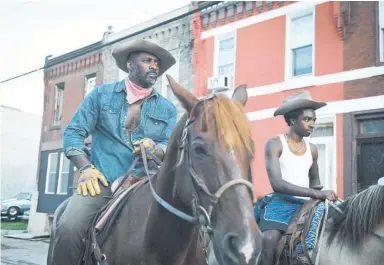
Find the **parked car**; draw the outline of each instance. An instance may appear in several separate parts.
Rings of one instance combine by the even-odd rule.
[[[26,211],[29,211],[31,207],[31,203],[32,193],[24,192],[22,192],[14,196],[0,201],[1,211],[1,217],[3,218],[7,218],[11,220],[14,219],[18,219],[22,217]]]
[[[24,220],[29,220],[30,212],[30,210],[28,210],[24,212],[23,216],[21,216],[21,219]]]

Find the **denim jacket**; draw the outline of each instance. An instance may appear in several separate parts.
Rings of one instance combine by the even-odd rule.
[[[126,97],[126,90],[124,80],[110,84],[105,84],[94,88],[85,98],[67,126],[64,131],[63,143],[65,155],[69,158],[78,155],[89,155],[89,151],[85,147],[84,142],[85,138],[92,134],[92,139],[91,162],[96,168],[102,172],[108,181],[112,182],[125,173],[131,165],[134,159],[132,143],[145,138],[150,138],[165,152],[171,134],[176,125],[176,108],[173,103],[160,95],[157,91],[153,90],[150,96],[145,99],[142,106],[140,121],[139,125],[133,130],[129,139],[125,132],[124,123],[129,109]]]

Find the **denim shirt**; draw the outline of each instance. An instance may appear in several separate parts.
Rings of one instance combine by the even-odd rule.
[[[145,138],[150,138],[165,152],[171,134],[176,125],[176,108],[173,103],[163,97],[155,90],[145,99],[142,105],[140,120],[139,124],[132,132],[129,140],[125,130],[124,124],[129,108],[126,98],[125,82],[124,80],[110,84],[105,84],[94,88],[86,97],[78,109],[65,129],[63,138],[64,152],[68,158],[79,155],[89,155],[89,151],[85,147],[84,140],[92,133],[92,139],[91,162],[97,169],[103,173],[107,180],[111,183],[119,177],[126,173],[134,159],[132,143]],[[134,172],[137,174],[144,169],[140,168]]]

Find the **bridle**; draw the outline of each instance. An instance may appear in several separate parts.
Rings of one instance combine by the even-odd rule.
[[[256,196],[254,192],[252,183],[243,179],[235,179],[228,182],[219,188],[216,192],[212,194],[204,182],[203,179],[198,176],[192,165],[191,156],[189,155],[188,142],[188,126],[192,124],[195,120],[195,110],[198,105],[204,101],[212,99],[216,95],[212,94],[198,101],[193,107],[183,129],[181,139],[181,143],[179,146],[179,158],[176,164],[176,168],[181,165],[187,154],[188,158],[188,162],[189,172],[195,187],[203,191],[209,199],[208,209],[206,209],[200,204],[197,196],[195,196],[191,203],[193,215],[190,215],[177,209],[161,198],[156,192],[152,183],[152,177],[148,173],[147,154],[159,164],[157,157],[145,148],[143,144],[140,145],[144,168],[147,174],[152,194],[156,201],[173,214],[186,221],[199,226],[202,231],[210,234],[214,233],[211,226],[211,217],[214,207],[218,204],[219,200],[225,191],[234,186],[239,185],[246,185],[250,190],[252,195],[253,203],[256,203]]]

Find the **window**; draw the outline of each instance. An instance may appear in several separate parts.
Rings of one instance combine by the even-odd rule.
[[[30,200],[31,196],[31,193],[27,193],[21,192],[23,193],[20,193],[13,197],[17,200]]]
[[[53,122],[55,125],[59,125],[61,122],[63,109],[64,95],[64,85],[63,83],[61,84],[57,84],[55,87],[55,92],[54,111],[54,122]]]
[[[360,127],[360,133],[363,134],[375,134],[384,133],[384,119],[382,118],[376,118],[378,119],[373,119],[363,120],[359,123]]]
[[[380,62],[384,62],[384,4],[383,0],[378,2],[379,6],[379,42],[379,46]]]
[[[60,194],[67,194],[68,181],[70,172],[70,160],[65,156],[63,152],[61,152],[60,159],[60,167],[58,180],[57,193]]]
[[[289,77],[294,77],[313,74],[314,58],[313,50],[314,40],[314,11],[308,11],[299,15],[291,16],[287,16],[287,35],[288,45],[289,49],[287,53],[288,57],[287,59],[289,72]]]
[[[321,117],[315,127],[314,131],[308,140],[317,147],[318,153],[318,161],[319,173],[321,185],[323,185],[325,189],[331,189],[335,191],[337,190],[336,167],[336,148],[334,133],[334,127],[333,123],[332,118],[326,119],[321,120]]]
[[[223,76],[232,77],[233,84],[229,84],[232,88],[234,85],[234,78],[235,72],[236,50],[236,33],[232,32],[215,38],[215,58],[214,75],[219,78]]]
[[[96,85],[96,75],[94,74],[92,75],[88,75],[90,76],[85,77],[85,96],[87,96],[89,92],[91,92]]]
[[[71,162],[66,157],[63,152],[54,152],[48,154],[47,169],[45,185],[45,194],[53,194],[66,195],[70,178],[73,173],[71,170]]]
[[[46,179],[45,193],[48,194],[54,194],[56,190],[56,177],[57,171],[58,155],[59,157],[58,153],[50,153],[48,156],[47,172]]]

